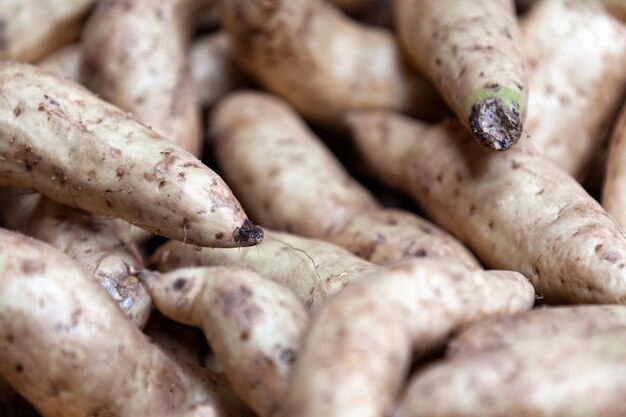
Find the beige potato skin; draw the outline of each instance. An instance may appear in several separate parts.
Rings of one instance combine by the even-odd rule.
[[[617,417],[626,415],[626,406],[623,400],[623,394],[626,389],[626,329],[622,327],[586,336],[562,336],[522,341],[499,349],[459,356],[433,364],[416,375],[407,390],[396,414],[400,417],[471,417],[522,416],[555,417],[559,416],[584,417],[592,416]]]
[[[422,117],[432,117],[441,113],[442,104],[435,90],[428,82],[407,66],[398,47],[389,30],[362,25],[346,17],[331,4],[321,0],[265,1],[231,0],[222,2],[223,26],[231,39],[236,59],[265,89],[284,98],[308,120],[331,127],[338,127],[343,112],[349,109],[390,108],[413,113]]]
[[[262,238],[262,231],[250,223],[241,207],[221,178],[192,155],[133,119],[117,108],[104,102],[82,87],[66,79],[54,76],[29,65],[7,62],[1,62],[0,67],[0,129],[2,136],[0,143],[0,185],[11,185],[34,189],[58,202],[102,215],[115,216],[157,234],[202,246],[231,247],[257,244]]]
[[[531,143],[548,159],[581,182],[589,172],[591,163],[608,136],[611,123],[621,103],[626,84],[626,27],[608,14],[596,0],[544,0],[536,5],[526,16],[522,23],[526,52],[530,67],[529,111],[525,126],[528,136],[521,139]]]
[[[136,247],[132,241],[131,225],[121,220],[96,216],[78,209],[67,207],[42,197],[25,229],[26,234],[49,244],[80,264],[93,274],[94,278],[103,286],[129,319],[139,328],[143,328],[149,317],[152,302],[148,294],[135,275],[143,266]]]
[[[479,264],[472,254],[450,235],[433,224],[409,212],[382,208],[368,190],[350,176],[343,166],[288,105],[283,100],[271,95],[252,92],[241,92],[232,94],[219,103],[213,114],[211,126],[216,158],[223,174],[246,209],[255,221],[265,226],[327,241],[341,246],[373,263],[386,264],[413,257],[442,256],[457,258],[469,264]]]
[[[394,3],[395,9],[395,21],[401,43],[414,65],[430,78],[464,125],[482,145],[498,150],[506,150],[515,144],[521,135],[528,95],[526,65],[521,34],[516,17],[513,0],[466,0],[461,3],[457,0],[399,0]]]
[[[135,118],[169,139],[196,156],[200,156],[202,149],[200,115],[188,64],[186,46],[194,19],[198,12],[212,4],[215,0],[181,0],[162,2],[150,0],[134,0],[122,2],[115,0],[102,0],[90,18],[81,36],[83,79],[88,87],[104,99],[133,114]]]
[[[574,179],[543,158],[525,142],[504,153],[494,153],[474,145],[462,127],[452,120],[434,126],[424,134],[422,124],[417,125],[411,153],[402,160],[392,160],[390,149],[409,138],[409,134],[387,137],[387,146],[378,150],[378,158],[366,161],[382,172],[385,166],[404,165],[406,181],[402,188],[419,202],[427,214],[438,224],[450,231],[471,248],[487,267],[519,271],[530,279],[539,295],[548,302],[595,303],[626,303],[626,237],[614,219],[591,198]],[[411,119],[381,111],[368,115],[379,122],[395,125],[389,132],[415,129]],[[358,146],[367,146],[377,141],[353,137]],[[373,135],[380,135],[381,129],[369,131]]]
[[[235,62],[229,38],[224,32],[219,32],[201,36],[191,46],[188,56],[194,92],[198,103],[202,107],[209,107],[219,98],[240,87],[246,82],[246,78],[242,71]],[[80,44],[76,43],[67,46],[45,57],[38,65],[43,68],[64,76],[76,82],[81,83],[81,71],[82,53]]]
[[[354,283],[329,300],[314,316],[304,339],[299,357],[295,365],[284,417],[376,417],[388,415],[402,382],[409,370],[412,353],[420,354],[441,346],[452,331],[462,325],[493,316],[531,309],[534,301],[534,291],[529,282],[520,274],[508,271],[496,271],[488,272],[453,261],[438,259],[415,259],[374,271],[358,283]]]
[[[604,208],[615,218],[622,228],[626,228],[626,197],[624,194],[624,188],[626,185],[626,171],[625,167],[626,161],[626,105],[624,105],[619,118],[615,124],[609,146],[608,156],[605,168],[605,174],[602,192],[601,203]]]
[[[452,339],[449,343],[446,353],[449,356],[470,354],[484,350],[497,349],[523,341],[534,339],[554,339],[561,336],[574,336],[589,337],[596,333],[626,326],[626,306],[620,305],[579,305],[542,308],[507,316],[493,318],[469,326]]]
[[[141,276],[157,307],[163,314],[182,323],[202,328],[216,358],[236,393],[261,417],[276,416],[285,400],[292,366],[299,352],[300,339],[308,320],[307,313],[298,299],[287,288],[265,279],[256,273],[247,269],[231,267],[181,268],[164,274],[143,271]]]
[[[213,416],[229,415],[242,409],[222,379],[203,369],[181,364],[160,350],[127,319],[103,288],[93,280],[88,272],[51,246],[16,233],[0,229],[0,349],[3,359],[0,363],[0,376],[37,408],[44,417],[84,417],[96,415],[135,416],[169,416],[182,414],[193,405],[202,404],[213,409]]]
[[[16,60],[27,62],[35,62],[42,57],[58,48],[79,38],[81,27],[80,21],[94,2],[93,0],[0,0],[0,59]]]
[[[347,285],[359,279],[377,266],[337,246],[320,240],[307,238],[287,233],[264,229],[265,234],[264,241],[252,248],[242,248],[235,251],[217,248],[209,250],[200,249],[174,241],[168,242],[156,249],[147,264],[165,273],[181,267],[208,266],[233,266],[251,269],[264,277],[288,288],[300,299],[308,310],[323,304],[327,297],[341,290]]]

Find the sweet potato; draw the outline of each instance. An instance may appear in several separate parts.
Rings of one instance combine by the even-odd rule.
[[[82,77],[88,87],[108,101],[133,114],[135,118],[171,140],[194,155],[199,156],[202,150],[200,115],[188,65],[186,46],[197,12],[213,4],[215,0],[172,0],[165,2],[156,2],[152,0],[136,0],[121,2],[114,0],[102,0],[89,20],[82,35],[83,69]]]
[[[0,349],[2,356],[0,363],[0,375],[45,417],[72,417],[102,415],[129,416],[164,416],[181,415],[195,405],[201,405],[214,416],[240,414],[241,405],[221,378],[203,369],[179,363],[159,349],[128,320],[102,287],[91,278],[89,273],[69,258],[48,245],[16,233],[0,230]]]
[[[35,189],[55,201],[99,214],[119,217],[137,226],[167,237],[203,246],[233,247],[256,244],[262,239],[262,231],[248,220],[239,204],[221,178],[190,154],[138,122],[119,109],[106,103],[75,83],[25,64],[0,62],[0,133],[0,185],[11,185]]]
[[[401,43],[414,64],[430,78],[464,125],[473,135],[481,145],[497,150],[506,150],[516,143],[522,134],[528,94],[526,65],[521,34],[512,0],[466,0],[460,4],[457,0],[396,0],[395,5],[395,21]]]
[[[622,327],[585,336],[562,336],[522,341],[499,349],[459,356],[434,364],[417,374],[406,392],[396,415],[400,417],[449,417],[544,416],[586,417],[591,416],[616,417],[626,415],[626,405],[622,399],[626,388],[626,328]]]
[[[63,45],[79,38],[81,26],[81,20],[92,4],[94,0],[0,0],[0,59],[4,59],[34,62]]]
[[[367,123],[393,127],[367,130],[362,128],[360,133],[376,137],[363,140],[355,135],[355,141],[360,148],[384,142],[384,147],[377,146],[377,158],[368,160],[381,173],[388,167],[404,166],[405,180],[402,188],[413,197],[433,220],[467,244],[488,267],[514,270],[522,273],[532,281],[538,294],[548,302],[599,303],[626,303],[626,237],[613,218],[571,177],[543,158],[527,143],[519,143],[507,152],[497,153],[475,146],[460,124],[448,121],[424,130],[424,125],[419,123],[415,126],[412,119],[380,111],[351,117],[354,125],[360,118],[371,118]],[[397,152],[388,151],[398,146],[405,150],[407,139],[411,142],[411,152],[401,159],[391,159]],[[374,154],[371,149],[363,153],[364,157]],[[402,135],[394,134],[402,130],[409,131]],[[392,132],[395,136],[389,136],[384,132]],[[420,136],[411,136],[411,131]]]
[[[581,182],[589,172],[591,162],[608,136],[610,126],[626,89],[626,27],[607,14],[598,1],[578,0],[542,0],[523,19],[522,28],[530,69],[529,111],[525,126],[529,136],[522,139],[530,142],[547,158]]]
[[[625,186],[626,180],[626,102],[622,109],[621,114],[614,128],[610,142],[607,160],[605,170],[605,174],[602,192],[601,204],[616,220],[622,228],[626,228],[626,197],[623,191]]]
[[[25,229],[25,233],[49,244],[76,261],[92,273],[95,279],[103,286],[129,319],[139,328],[143,328],[150,314],[151,302],[149,295],[135,276],[143,267],[142,261],[132,240],[131,225],[121,220],[96,216],[78,209],[74,209],[61,205],[43,197],[34,212]]]
[[[366,273],[376,268],[376,266],[335,245],[322,241],[264,229],[265,234],[264,241],[252,248],[242,248],[235,251],[217,248],[209,250],[204,250],[188,245],[181,245],[180,242],[171,241],[159,247],[153,254],[147,264],[165,273],[181,267],[208,266],[234,266],[248,268],[256,272],[265,278],[280,284],[292,290],[308,310],[323,303],[327,297],[339,291],[350,283],[359,279]]]
[[[81,83],[81,75],[82,55],[79,43],[72,43],[44,57],[37,65],[42,68],[76,82]]]
[[[242,66],[266,89],[285,98],[294,108],[308,120],[331,127],[337,126],[344,111],[354,108],[358,109],[383,107],[412,112],[423,117],[439,115],[443,106],[434,88],[423,78],[408,68],[390,31],[360,24],[346,17],[332,5],[322,0],[266,1],[231,0],[222,2],[223,24],[232,41],[235,57]]]
[[[415,259],[375,271],[359,282],[352,284],[327,302],[314,316],[304,339],[300,355],[294,367],[291,387],[284,417],[346,417],[350,416],[369,417],[388,415],[400,385],[409,370],[412,352],[422,353],[441,346],[452,331],[462,325],[500,314],[506,314],[529,309],[534,301],[534,291],[529,282],[519,274],[507,271],[487,271],[442,259]]]
[[[576,306],[565,306],[537,309],[512,315],[494,318],[471,325],[450,341],[447,351],[447,355],[467,354],[483,350],[496,349],[516,343],[533,339],[552,339],[562,336],[578,336],[587,337],[602,331],[626,326],[626,306],[620,305],[580,305]]]
[[[285,400],[292,365],[298,354],[301,336],[307,322],[307,315],[301,303],[287,288],[264,279],[254,272],[246,269],[230,267],[203,267],[199,268],[184,268],[161,274],[145,271],[141,274],[142,281],[147,287],[158,309],[173,320],[202,328],[216,358],[236,393],[261,417],[276,416]]]
[[[219,102],[212,116],[212,133],[216,157],[222,173],[252,218],[263,226],[329,241],[343,247],[373,263],[386,264],[413,257],[442,256],[457,258],[469,264],[478,264],[472,254],[450,235],[433,224],[409,212],[381,208],[371,193],[348,174],[343,166],[284,101],[274,96],[252,92],[238,92]]]

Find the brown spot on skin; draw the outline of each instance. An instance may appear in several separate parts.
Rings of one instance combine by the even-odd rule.
[[[295,350],[290,348],[286,348],[280,353],[279,358],[280,361],[288,365],[290,365],[294,363],[297,357],[297,351]]]
[[[63,184],[67,181],[67,177],[65,174],[64,170],[61,168],[56,166],[52,166],[51,170],[55,177],[59,180],[61,184]]]
[[[516,169],[518,169],[521,165],[520,163],[515,160],[512,160],[511,163],[511,168],[515,170]]]
[[[435,178],[437,182],[441,183],[443,179],[443,173],[438,173]]]
[[[621,257],[619,253],[614,251],[607,251],[609,252],[602,253],[600,256],[601,259],[609,262],[613,263],[621,259]]]
[[[427,254],[426,250],[419,248],[421,249],[416,250],[413,255],[416,257],[425,257]]]
[[[173,150],[168,150],[166,151],[160,152],[163,156],[159,162],[155,165],[153,170],[157,173],[161,174],[165,174],[169,172],[169,170],[178,158],[174,155],[172,155]]]
[[[594,252],[599,252],[601,249],[603,245],[604,244],[597,244],[594,249],[596,251]]]
[[[122,179],[124,177],[125,173],[124,169],[120,167],[119,166],[116,170],[116,177],[118,181]]]
[[[215,235],[215,239],[218,240],[222,239],[223,237],[223,233],[218,233]]]
[[[156,174],[152,173],[145,173],[144,172],[143,177],[146,181],[151,182],[155,181],[157,177]]]
[[[193,162],[187,162],[182,165],[185,168],[193,167],[194,168],[198,168],[202,167],[197,163]]]
[[[436,58],[435,60],[435,64],[436,66],[440,66],[442,64],[442,60],[440,58]]]
[[[475,205],[472,204],[469,209],[469,215],[472,216],[473,216],[476,210],[476,209]]]
[[[20,265],[20,269],[22,273],[28,275],[43,272],[45,269],[45,265],[42,261],[38,259],[31,258],[29,259],[24,259]]]
[[[109,152],[112,157],[116,158],[120,156],[121,156],[122,153],[120,149],[115,148],[111,148]]]
[[[545,191],[543,188],[537,192],[536,195],[542,195]]]
[[[178,176],[178,180],[181,181],[181,182],[186,180],[186,176],[184,172],[179,172],[177,178]]]
[[[216,301],[225,316],[235,320],[240,331],[240,337],[243,341],[249,339],[255,319],[263,313],[257,305],[252,302],[252,290],[241,284],[238,288],[230,290],[218,291],[216,295]]]
[[[23,372],[24,368],[22,364],[20,363],[16,363],[15,366],[15,372],[19,374]]]
[[[17,106],[13,109],[13,113],[15,117],[19,117],[22,112],[23,111],[21,107]]]
[[[160,188],[164,187],[167,183],[167,181],[165,180],[161,180],[160,182],[159,180],[158,187]]]
[[[493,221],[489,221],[488,225],[489,229],[493,229],[494,227],[494,223]]]
[[[184,278],[177,278],[174,282],[172,286],[172,287],[175,291],[179,291],[183,290],[183,289],[187,283],[187,280]]]

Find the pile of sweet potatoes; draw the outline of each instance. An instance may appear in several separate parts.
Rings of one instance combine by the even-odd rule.
[[[617,0],[351,0],[0,0],[0,417],[201,417],[626,416],[626,219],[626,102],[626,3]]]

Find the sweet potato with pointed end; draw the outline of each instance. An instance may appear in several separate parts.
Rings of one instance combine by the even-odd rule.
[[[538,294],[550,302],[595,303],[626,303],[626,237],[614,219],[571,177],[543,158],[527,143],[522,142],[507,152],[498,153],[476,146],[460,124],[450,121],[435,125],[425,130],[422,123],[415,124],[410,118],[380,111],[351,116],[354,125],[360,118],[368,118],[368,125],[390,126],[383,129],[360,130],[361,134],[378,137],[361,140],[361,136],[354,137],[358,147],[365,148],[385,141],[385,147],[376,147],[377,157],[368,161],[381,174],[388,166],[393,174],[398,172],[397,166],[405,167],[403,189],[419,202],[430,218],[467,244],[488,267],[514,270],[522,273],[532,281]],[[400,153],[390,150],[397,147],[408,148],[406,141],[410,141],[412,151],[403,158],[392,159]],[[374,155],[371,147],[363,156]],[[396,132],[408,131],[401,135]]]
[[[605,169],[605,176],[603,186],[601,203],[604,208],[615,218],[622,228],[626,228],[626,197],[624,194],[624,189],[626,182],[626,103],[622,109],[621,114],[614,128],[610,142],[608,156]]]
[[[441,102],[435,90],[428,82],[407,66],[390,31],[361,24],[346,17],[332,5],[322,0],[266,1],[232,0],[222,2],[223,24],[232,41],[235,56],[239,63],[266,89],[285,98],[294,108],[308,120],[330,126],[337,126],[343,112],[349,109],[390,108],[413,113],[423,117],[441,114]]]
[[[531,309],[534,301],[534,290],[528,281],[518,273],[506,271],[494,271],[488,272],[453,261],[438,259],[415,259],[375,271],[359,282],[352,284],[327,302],[313,317],[294,368],[285,417],[357,417],[376,417],[389,414],[395,397],[410,367],[412,352],[420,353],[441,347],[450,333],[462,325],[493,316]]]
[[[289,106],[286,102],[274,96],[252,92],[238,92],[229,96],[219,103],[213,114],[212,120],[215,154],[224,176],[252,218],[261,225],[302,235],[326,240],[339,245],[375,264],[387,264],[412,257],[445,256],[459,259],[469,264],[478,264],[472,254],[454,238],[433,224],[409,212],[382,208],[369,191],[350,176],[341,164]]]
[[[626,388],[626,328],[622,327],[585,336],[561,336],[521,341],[499,349],[459,356],[434,364],[417,373],[406,392],[396,415],[400,417],[448,417],[553,416],[583,417],[594,416],[617,417],[626,415],[626,405],[622,399]]]
[[[0,0],[0,59],[34,62],[63,45],[79,38],[81,27],[81,20],[94,1],[90,0]]]
[[[143,328],[149,317],[152,300],[134,274],[144,267],[132,239],[131,225],[119,219],[106,218],[58,204],[43,196],[25,228],[25,233],[49,244],[84,266],[107,291],[130,320],[139,328]]]
[[[451,340],[446,353],[452,355],[467,354],[483,350],[496,349],[516,343],[533,339],[545,339],[563,336],[578,336],[587,337],[597,332],[626,326],[626,306],[620,305],[579,305],[577,306],[565,306],[537,309],[508,316],[499,317],[487,320],[471,325]]]
[[[82,34],[83,70],[82,78],[87,86],[106,100],[133,114],[135,118],[198,157],[202,150],[200,122],[200,113],[194,91],[187,56],[187,43],[195,19],[199,11],[212,5],[215,0],[172,0],[165,2],[156,2],[152,0],[133,0],[121,2],[114,0],[102,0],[91,16]]]
[[[456,0],[396,0],[395,5],[395,21],[402,44],[414,64],[430,78],[464,125],[473,135],[481,145],[497,150],[505,150],[516,144],[522,133],[528,94],[526,65],[521,34],[512,0],[466,0],[461,3]]]
[[[171,241],[157,248],[148,262],[150,266],[163,272],[168,272],[178,268],[200,266],[234,266],[248,268],[266,278],[291,289],[301,301],[307,309],[313,308],[323,303],[327,297],[339,291],[377,267],[345,250],[332,244],[319,240],[306,238],[287,233],[264,229],[265,234],[264,241],[252,248],[242,248],[235,251],[217,248],[206,250],[187,245],[181,245],[180,242]]]
[[[262,238],[262,231],[251,223],[228,187],[221,178],[192,155],[133,119],[117,108],[104,102],[82,87],[70,81],[25,64],[0,62],[0,185],[11,185],[34,189],[58,202],[99,214],[119,217],[130,223],[166,237],[204,246],[232,247],[257,244]]]
[[[529,135],[521,140],[530,142],[547,158],[580,181],[589,173],[591,162],[608,136],[610,125],[626,90],[626,27],[608,14],[597,1],[579,0],[541,0],[523,20],[522,28],[530,69],[529,109],[525,127]]]
[[[89,273],[69,258],[48,245],[16,233],[0,230],[0,347],[0,375],[45,417],[78,417],[99,415],[132,416],[164,416],[181,415],[192,406],[200,404],[211,408],[214,416],[238,414],[241,406],[221,377],[202,369],[179,363],[159,349],[128,320],[102,287],[92,279]]]
[[[292,365],[298,354],[301,336],[307,322],[307,314],[299,300],[286,288],[263,278],[254,272],[247,269],[230,267],[180,268],[165,274],[142,271],[141,278],[151,295],[157,308],[164,314],[174,320],[202,328],[216,358],[236,393],[255,411],[262,417],[275,416],[281,408],[286,396]]]

